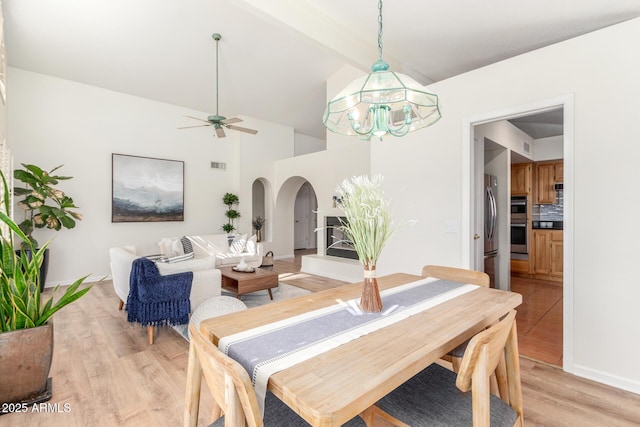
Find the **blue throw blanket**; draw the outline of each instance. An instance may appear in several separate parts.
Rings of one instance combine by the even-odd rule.
[[[126,306],[129,322],[137,322],[145,326],[157,326],[167,324],[174,325],[188,323],[190,310],[190,294],[193,276],[192,272],[179,273],[163,276],[159,272],[154,262],[146,258],[139,258],[133,261],[130,277],[130,288]]]

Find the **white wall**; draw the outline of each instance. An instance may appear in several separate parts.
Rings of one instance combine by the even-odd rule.
[[[271,248],[277,256],[293,256],[293,235],[294,214],[293,209],[296,193],[305,180],[309,182],[313,188],[317,198],[319,211],[331,208],[335,188],[344,179],[354,175],[368,174],[370,162],[370,144],[348,144],[342,149],[332,149],[293,158],[280,160],[275,165],[276,174],[274,183],[274,187],[280,190],[275,199],[278,205],[275,228],[278,232],[278,240],[274,239],[274,244]]]
[[[535,140],[521,130],[516,127],[506,120],[499,120],[474,127],[474,137],[479,138],[488,138],[497,143],[529,159],[533,159],[533,153],[536,148],[534,144]],[[530,145],[531,150],[530,154],[524,151],[524,147],[525,143]]]
[[[537,139],[535,141],[535,153],[534,157],[535,161],[539,161],[563,159],[564,155],[563,153],[564,147],[564,137],[562,135]]]
[[[410,230],[402,230],[385,250],[381,274],[396,271],[416,272],[427,262],[463,266],[461,236],[444,233],[446,219],[459,219],[462,211],[469,208],[467,200],[461,200],[464,193],[462,162],[469,142],[462,139],[464,120],[483,113],[571,94],[575,94],[575,150],[569,152],[574,171],[568,171],[575,182],[573,213],[574,240],[565,242],[574,259],[573,302],[573,360],[565,361],[575,373],[640,393],[640,342],[634,329],[640,322],[640,312],[637,308],[640,292],[637,282],[635,239],[629,239],[628,225],[635,222],[634,213],[623,204],[640,180],[640,144],[636,144],[640,91],[636,78],[640,73],[640,53],[634,43],[640,36],[640,19],[636,19],[433,84],[430,89],[441,97],[443,118],[433,126],[397,140],[372,145],[372,171],[386,175],[386,187],[396,198],[401,216],[419,219],[419,223]]]
[[[370,170],[370,144],[355,138],[337,134],[327,131],[326,150],[319,151],[290,158],[283,158],[275,162],[274,169],[272,203],[273,201],[272,228],[277,237],[270,243],[265,243],[265,250],[273,250],[276,258],[292,257],[294,253],[294,213],[293,208],[297,192],[305,181],[309,182],[316,194],[319,210],[331,208],[335,188],[344,179],[354,175],[368,174]],[[345,64],[327,83],[327,99],[330,99],[353,79],[363,74],[360,70]]]
[[[219,232],[225,218],[222,197],[226,191],[237,191],[233,179],[237,164],[233,154],[234,140],[232,136],[224,140],[215,139],[210,128],[177,130],[177,126],[186,126],[193,123],[183,115],[205,116],[207,114],[18,69],[10,68],[9,73],[9,141],[17,166],[21,163],[32,163],[47,169],[63,164],[60,174],[74,176],[72,180],[61,183],[59,187],[74,199],[84,217],[74,229],[55,232],[37,229],[35,237],[42,242],[52,236],[56,237],[51,247],[51,260],[47,284],[67,283],[86,274],[99,277],[109,274],[108,248],[119,245],[156,242],[163,236]],[[185,222],[111,223],[111,153],[116,153],[185,161]],[[210,169],[210,161],[227,162],[227,171]],[[21,212],[16,211],[16,220],[22,220]]]
[[[297,133],[295,133],[294,138],[295,145],[294,148],[294,155],[297,156],[311,153],[326,150],[327,145],[325,140]]]
[[[243,117],[245,121],[242,125],[259,130],[258,134],[252,135],[238,133],[237,158],[239,165],[239,176],[238,191],[241,198],[239,206],[241,215],[238,230],[243,233],[252,233],[251,216],[252,208],[250,204],[253,184],[256,179],[261,179],[268,184],[265,187],[265,203],[266,235],[263,235],[263,240],[269,241],[273,235],[274,206],[273,201],[274,192],[271,186],[274,182],[274,162],[280,159],[294,157],[294,135],[293,128],[256,119]]]

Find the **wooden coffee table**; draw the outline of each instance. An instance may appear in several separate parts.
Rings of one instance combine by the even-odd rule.
[[[241,295],[262,290],[268,290],[271,301],[273,298],[271,288],[278,287],[278,280],[279,276],[277,272],[267,270],[259,268],[255,268],[255,272],[236,272],[230,267],[220,267],[222,275],[222,287],[223,289],[237,294],[237,298],[240,299]]]

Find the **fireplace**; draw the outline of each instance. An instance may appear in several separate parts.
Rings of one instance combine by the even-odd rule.
[[[346,239],[345,235],[338,227],[342,225],[341,220],[346,222],[346,217],[341,217],[327,216],[325,219],[325,224],[326,236],[325,240],[326,250],[325,255],[331,256],[358,260],[358,255],[352,244]]]

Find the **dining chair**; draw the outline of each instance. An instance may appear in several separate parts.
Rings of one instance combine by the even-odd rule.
[[[307,422],[269,391],[265,400],[264,419],[261,415],[253,386],[247,372],[239,363],[222,352],[200,332],[194,324],[189,324],[190,344],[187,374],[187,386],[185,399],[183,427],[193,427],[197,426],[200,397],[201,380],[203,375],[214,398],[211,422],[210,427],[244,427],[246,423],[250,427],[311,426]],[[344,425],[351,427],[367,426],[360,417],[357,416]]]
[[[472,284],[485,287],[489,287],[490,279],[488,275],[483,272],[458,268],[445,266],[433,265],[425,265],[422,270],[422,276],[452,281]],[[462,359],[469,341],[466,341],[451,351],[446,355],[441,358],[452,364],[454,372],[458,372]]]
[[[437,364],[432,364],[377,402],[373,409],[376,415],[397,425],[422,426],[458,426],[471,425],[475,427],[486,426],[523,426],[523,410],[515,319],[516,313],[513,309],[499,322],[474,336],[470,341],[457,374]],[[504,354],[507,368],[508,393],[500,399],[490,392],[490,375],[495,369]]]

